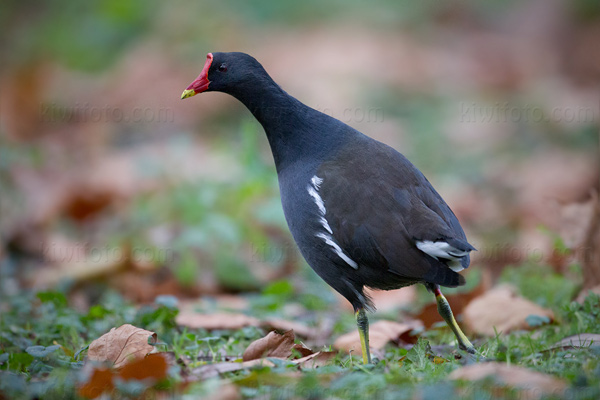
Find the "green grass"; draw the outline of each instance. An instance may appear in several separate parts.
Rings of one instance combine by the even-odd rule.
[[[251,327],[233,331],[207,331],[186,329],[176,326],[174,319],[178,312],[176,300],[160,296],[154,304],[140,307],[128,303],[113,291],[106,291],[100,300],[86,312],[77,311],[69,303],[65,293],[53,292],[27,292],[1,297],[2,317],[0,324],[0,392],[7,398],[77,398],[76,387],[85,377],[83,358],[89,343],[115,326],[127,323],[157,332],[159,340],[158,350],[172,352],[176,359],[188,360],[187,368],[178,363],[170,369],[168,379],[159,386],[176,398],[184,395],[208,395],[219,392],[221,385],[233,383],[244,397],[299,398],[411,398],[418,394],[423,398],[469,398],[476,399],[494,397],[519,398],[520,394],[514,390],[498,391],[487,381],[466,384],[448,380],[448,374],[465,363],[465,359],[455,359],[447,347],[438,347],[453,342],[452,333],[445,327],[426,331],[416,345],[408,350],[389,345],[384,350],[384,356],[374,365],[364,366],[358,357],[341,354],[328,365],[315,370],[301,370],[284,360],[273,367],[264,367],[227,373],[223,377],[197,381],[183,389],[177,384],[195,368],[210,362],[223,361],[223,355],[239,356],[252,341],[263,336],[266,332],[258,328]],[[572,302],[550,305],[557,316],[553,324],[543,324],[530,331],[521,331],[476,341],[481,353],[489,358],[512,365],[518,365],[565,379],[569,383],[571,392],[583,395],[575,398],[596,398],[600,393],[600,346],[581,349],[547,351],[560,339],[574,334],[600,332],[600,297],[590,294],[583,304]],[[311,292],[302,293],[290,282],[283,280],[268,286],[258,297],[264,301],[250,302],[249,313],[261,316],[276,315],[278,307],[269,306],[305,296],[311,297]],[[350,313],[336,316],[342,331],[354,329]],[[435,347],[442,357],[434,360],[431,345]],[[538,280],[549,272],[544,268],[539,268]],[[126,398],[128,388],[122,387],[119,393]],[[514,274],[513,284],[525,278]],[[532,271],[526,271],[527,279],[532,279]],[[324,311],[314,311],[315,316]]]

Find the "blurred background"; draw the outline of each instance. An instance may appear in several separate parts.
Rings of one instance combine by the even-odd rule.
[[[600,285],[597,193],[599,184],[600,58],[600,3],[594,0],[382,1],[376,5],[362,1],[171,1],[26,2],[9,0],[2,5],[0,157],[0,291],[10,295],[29,290],[64,290],[73,306],[83,310],[113,292],[132,302],[151,302],[159,295],[170,294],[184,300],[206,299],[206,308],[224,307],[295,315],[303,310],[335,310],[346,305],[314,275],[295,250],[283,218],[273,162],[264,133],[245,108],[227,95],[211,93],[180,101],[181,91],[200,73],[208,51],[244,51],[256,57],[283,88],[298,99],[399,150],[423,171],[456,213],[477,251],[467,275],[468,291],[487,287],[518,274],[527,295],[535,298],[540,276],[556,288],[553,294],[566,301],[574,298],[582,287]],[[408,289],[375,296],[376,305],[384,311],[388,305],[414,304],[419,295]],[[533,299],[547,305],[549,298]]]

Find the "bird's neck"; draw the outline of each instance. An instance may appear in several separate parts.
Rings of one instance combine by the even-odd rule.
[[[244,104],[265,129],[278,171],[292,164],[305,155],[310,155],[312,160],[318,160],[321,156],[325,157],[327,153],[332,151],[341,143],[339,136],[343,134],[344,124],[326,115],[307,106],[288,94],[270,79],[260,85],[230,93]]]
[[[257,85],[247,88],[239,88],[231,94],[245,105],[254,116],[268,132],[279,126],[284,125],[295,115],[299,108],[307,107],[288,94],[269,78]]]

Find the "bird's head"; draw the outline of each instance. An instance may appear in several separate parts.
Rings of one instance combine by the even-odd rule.
[[[183,92],[181,98],[184,99],[206,91],[217,91],[232,94],[236,91],[248,85],[257,84],[264,76],[268,76],[258,61],[246,53],[234,52],[226,53],[216,52],[214,53],[208,53],[205,64],[200,74]]]

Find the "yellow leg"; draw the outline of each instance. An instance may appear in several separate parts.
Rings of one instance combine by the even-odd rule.
[[[442,293],[438,285],[432,285],[433,290],[436,297],[438,311],[448,325],[454,333],[457,339],[460,349],[464,350],[472,354],[476,354],[476,350],[472,344],[464,334],[457,323],[454,317],[451,309],[449,304],[447,300]]]
[[[364,309],[359,309],[355,315],[359,333],[361,344],[362,355],[364,364],[370,364],[371,360],[369,344],[369,325],[368,318]]]

